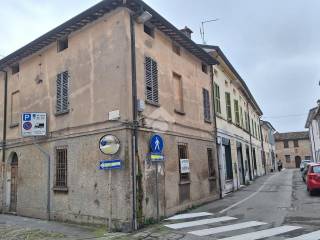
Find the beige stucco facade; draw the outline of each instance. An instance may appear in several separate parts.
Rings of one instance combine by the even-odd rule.
[[[209,45],[203,47],[216,58],[219,64],[214,67],[214,82],[215,104],[217,131],[217,145],[219,156],[219,162],[221,170],[222,190],[224,194],[239,189],[241,185],[245,184],[257,177],[263,175],[265,172],[261,153],[262,149],[260,133],[260,117],[262,114],[259,108],[254,103],[253,97],[249,94],[249,90],[245,88],[244,84],[235,73],[235,71],[225,59],[220,49],[211,50]],[[227,99],[226,94],[230,94],[230,103],[231,119],[227,112]]]
[[[311,146],[310,141],[308,136],[308,132],[300,132],[303,134],[293,134],[296,135],[292,138],[290,134],[289,137],[280,137],[284,134],[282,132],[280,135],[276,134],[275,136],[276,142],[276,156],[277,160],[281,160],[282,163],[284,168],[299,168],[301,160],[305,160],[306,159],[311,160]],[[288,145],[286,148],[284,141],[287,141]],[[298,145],[294,146],[294,142],[295,140]]]
[[[132,178],[131,174],[132,148],[132,77],[131,60],[130,13],[127,8],[118,8],[68,36],[68,48],[58,53],[56,43],[51,44],[35,54],[19,61],[20,71],[15,74],[8,73],[8,93],[7,136],[4,169],[2,176],[2,208],[5,212],[10,211],[11,166],[12,156],[16,153],[18,158],[17,199],[16,214],[39,218],[48,218],[47,199],[48,162],[45,156],[34,143],[36,143],[50,155],[50,219],[91,223],[111,223],[113,228],[125,230],[132,229]],[[166,159],[164,163],[160,163],[158,171],[160,216],[168,216],[197,204],[218,198],[217,175],[209,176],[208,148],[213,151],[213,168],[217,173],[216,150],[213,111],[210,112],[211,121],[204,121],[203,89],[209,90],[210,108],[212,108],[211,83],[210,74],[202,71],[203,62],[182,47],[180,56],[172,51],[172,40],[162,32],[155,28],[154,38],[145,33],[143,24],[135,23],[137,86],[137,98],[145,101],[145,56],[153,58],[158,64],[159,105],[151,105],[146,102],[144,110],[139,114],[138,141],[138,153],[136,157],[137,179],[137,218],[140,223],[156,217],[156,204],[155,165],[149,161],[149,143],[151,135],[157,133],[163,137],[165,144],[163,152]],[[21,137],[19,122],[11,122],[12,112],[26,112],[46,112],[48,116],[48,133],[46,137],[34,139]],[[70,76],[69,89],[69,111],[64,114],[56,114],[56,81],[57,73],[68,71]],[[56,148],[66,147],[68,155],[68,187],[63,191],[54,188],[55,180]],[[106,156],[99,151],[99,140],[105,133],[117,136],[121,144],[120,150],[115,156]],[[190,170],[188,181],[181,181],[179,174],[178,144],[184,144],[187,148]],[[183,113],[174,111],[175,95],[173,89],[173,74],[178,74],[182,80]],[[99,161],[107,159],[121,159],[123,163],[122,169],[108,172],[98,169]],[[116,121],[108,121],[108,112],[119,109],[120,119]],[[12,103],[12,94],[18,93],[18,105]],[[0,105],[3,106],[3,96],[0,96]],[[0,121],[0,131],[3,125],[3,117]],[[36,81],[40,75],[42,82]],[[0,93],[4,92],[2,83]],[[5,77],[0,72],[0,78]]]
[[[274,136],[275,130],[270,123],[265,121],[261,121],[261,128],[263,143],[263,149],[264,151],[266,164],[266,168],[267,172],[272,172],[276,170],[276,163],[275,152],[276,154],[275,141]]]

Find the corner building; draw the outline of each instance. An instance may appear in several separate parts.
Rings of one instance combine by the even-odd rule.
[[[180,31],[140,0],[125,1],[106,0],[101,2],[8,56],[0,60],[1,93],[5,93],[0,99],[1,112],[0,129],[4,136],[2,147],[1,207],[4,212],[13,212],[19,215],[47,219],[78,222],[108,224],[110,228],[127,231],[158,217],[157,206],[160,216],[168,216],[192,206],[218,198],[218,181],[213,106],[211,66],[217,61],[191,40],[190,31],[186,28]],[[48,135],[40,138],[22,138],[20,132],[21,126],[20,117],[22,112],[46,112],[48,119]],[[155,165],[150,160],[150,137],[157,132],[164,140],[164,162],[158,164],[158,176]],[[99,140],[106,134],[114,135],[119,139],[121,147],[118,153],[112,156],[104,155],[99,149]],[[122,169],[106,171],[98,169],[100,160],[121,159]],[[180,159],[188,159],[189,167],[188,172],[181,172]],[[43,152],[49,153],[50,163]]]

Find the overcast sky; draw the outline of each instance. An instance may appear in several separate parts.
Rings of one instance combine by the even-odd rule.
[[[182,28],[186,25],[194,31],[192,38],[198,43],[202,42],[199,29],[202,21],[217,18],[221,20],[205,24],[206,44],[219,45],[238,72],[246,82],[264,114],[264,119],[270,121],[279,132],[304,130],[308,110],[316,105],[316,100],[320,98],[320,87],[318,83],[320,79],[320,19],[319,15],[320,1],[316,0],[240,0],[200,0],[196,1],[188,0],[146,0],[147,3],[178,28]],[[100,0],[79,0],[75,1],[55,0],[12,0],[2,2],[0,14],[0,55],[5,56],[21,47],[72,17],[98,2]]]

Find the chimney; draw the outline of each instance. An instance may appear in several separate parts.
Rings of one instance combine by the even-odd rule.
[[[193,32],[191,29],[186,26],[184,27],[186,28],[179,30],[186,35],[189,39],[191,39],[191,35]]]

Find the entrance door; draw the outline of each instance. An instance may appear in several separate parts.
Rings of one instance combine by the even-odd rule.
[[[248,163],[249,171],[249,179],[251,182],[253,178],[252,177],[252,173],[251,164],[250,155],[249,148],[247,145],[246,150],[246,155]]]
[[[300,156],[296,156],[295,158],[295,162],[296,168],[300,168],[301,161],[301,157]]]
[[[14,153],[13,157],[12,155],[11,170],[11,182],[10,187],[11,185],[10,192],[10,212],[16,212],[17,204],[17,192],[18,168],[18,158],[16,153]]]
[[[225,155],[225,189],[225,193],[226,193],[230,192],[234,190],[233,179],[233,171],[232,162],[231,149],[230,145],[224,145]]]
[[[242,149],[241,143],[237,148],[237,154],[239,170],[240,185],[244,185],[245,183],[245,173],[243,160]]]

